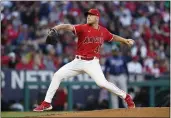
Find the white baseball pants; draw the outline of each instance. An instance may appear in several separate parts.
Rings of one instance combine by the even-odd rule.
[[[109,82],[106,80],[100,65],[99,63],[99,59],[94,59],[89,61],[85,60],[83,60],[75,58],[74,60],[60,68],[57,72],[55,72],[49,87],[46,94],[45,101],[49,103],[51,103],[53,97],[60,84],[62,79],[67,78],[69,78],[77,75],[83,73],[87,73],[96,83],[99,87],[101,87],[105,88],[111,92],[117,95],[123,99],[126,98],[126,93],[113,84],[114,83]]]

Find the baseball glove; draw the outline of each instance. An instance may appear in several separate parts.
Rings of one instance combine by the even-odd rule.
[[[56,45],[57,43],[57,39],[59,36],[59,32],[58,34],[57,30],[53,29],[50,29],[50,32],[49,30],[48,35],[46,39],[46,44]]]

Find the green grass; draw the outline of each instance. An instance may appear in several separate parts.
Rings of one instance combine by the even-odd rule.
[[[33,116],[36,117],[38,117],[46,115],[57,114],[62,114],[67,112],[59,112],[55,111],[57,112],[48,111],[46,112],[1,112],[1,117],[4,118],[13,118],[24,117],[28,117],[33,118]]]

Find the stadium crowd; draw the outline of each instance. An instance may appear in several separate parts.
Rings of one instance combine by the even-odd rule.
[[[75,47],[77,38],[73,34],[69,32],[65,32],[65,36],[63,31],[60,32],[60,39],[58,39],[58,44],[54,47],[50,45],[45,45],[44,41],[45,41],[47,34],[48,30],[55,25],[62,23],[80,24],[86,22],[86,18],[83,13],[91,8],[97,8],[101,11],[100,24],[106,27],[113,33],[121,36],[127,38],[131,38],[135,40],[136,44],[130,50],[124,46],[121,48],[124,55],[126,55],[131,59],[137,60],[140,64],[140,73],[149,73],[157,75],[163,74],[169,72],[169,60],[170,56],[169,52],[170,46],[170,16],[169,11],[170,7],[170,3],[162,1],[154,2],[155,1],[145,2],[127,2],[121,1],[99,2],[85,1],[87,2],[65,1],[61,1],[51,2],[47,1],[39,2],[17,2],[3,1],[1,9],[1,30],[1,62],[3,68],[20,69],[49,69],[56,70],[64,64],[68,62],[74,58]],[[105,43],[101,52],[102,54],[102,60],[111,53],[112,46],[117,43]],[[128,66],[134,67],[134,64]]]
[[[77,38],[72,32],[66,32],[60,31],[60,37],[56,46],[48,45],[45,44],[45,40],[49,30],[49,28],[62,23],[79,24],[86,23],[86,18],[83,13],[91,8],[95,8],[99,9],[101,13],[100,24],[105,27],[112,33],[127,38],[135,39],[135,45],[131,48],[125,46],[116,42],[106,42],[103,46],[101,52],[101,62],[102,66],[105,66],[105,61],[108,56],[112,55],[112,50],[114,50],[116,46],[121,49],[122,55],[126,57],[128,72],[133,73],[141,74],[141,73],[154,75],[155,77],[159,77],[160,75],[169,74],[170,56],[170,1],[133,1],[135,2],[127,1],[102,1],[98,2],[88,1],[44,1],[40,2],[36,1],[15,1],[3,1],[1,8],[1,64],[2,68],[7,68],[19,70],[27,69],[36,70],[58,70],[63,65],[69,62],[74,58],[76,46]]]
[[[70,61],[73,57],[76,46],[76,38],[73,34],[68,32],[63,35],[64,32],[61,31],[61,36],[58,40],[58,44],[54,47],[50,45],[45,45],[44,42],[46,38],[49,27],[50,28],[57,24],[64,23],[78,24],[87,22],[83,13],[91,8],[98,8],[101,13],[100,24],[106,27],[113,33],[121,36],[127,38],[131,38],[136,41],[136,45],[129,51],[123,49],[127,55],[139,61],[142,67],[142,71],[140,72],[151,73],[156,75],[163,74],[169,72],[169,61],[170,53],[169,55],[170,43],[170,26],[169,28],[170,21],[169,8],[170,10],[169,2],[160,1],[156,2],[152,1],[148,2],[123,2],[116,1],[112,2],[74,2],[64,1],[50,2],[46,1],[40,2],[15,2],[6,1],[2,2],[1,15],[1,20],[2,28],[1,32],[2,36],[1,39],[1,53],[2,67],[5,67],[15,69],[50,69],[57,70],[61,66],[66,63]],[[111,52],[111,46],[116,43],[108,43],[103,47],[102,58]]]

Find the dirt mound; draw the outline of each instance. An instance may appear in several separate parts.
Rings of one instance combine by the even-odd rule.
[[[142,107],[138,107],[140,108],[130,109],[115,109],[101,110],[87,111],[71,112],[60,113],[50,114],[44,117],[163,117],[161,118],[165,117],[169,117],[169,109],[171,108],[167,107],[147,107],[149,108],[145,107],[144,108]]]

